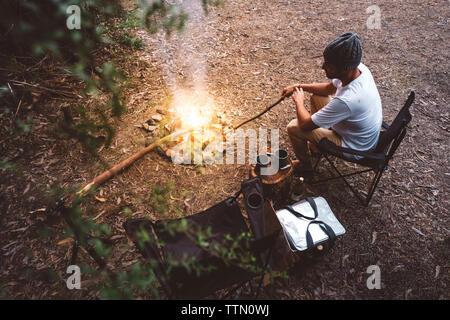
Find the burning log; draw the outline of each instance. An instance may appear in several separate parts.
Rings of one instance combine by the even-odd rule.
[[[192,129],[188,134],[179,137],[173,144],[166,147],[163,151],[166,156],[170,157],[173,162],[179,164],[194,164],[201,162],[205,155],[210,159],[214,159],[217,150],[205,149],[214,142],[223,141],[223,132],[229,129],[226,123],[224,115],[215,111],[215,103],[206,93],[179,91],[175,95],[172,107],[169,111],[170,116],[173,120],[171,129],[174,131]]]

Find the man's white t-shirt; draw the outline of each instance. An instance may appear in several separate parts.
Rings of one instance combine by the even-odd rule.
[[[327,129],[331,128],[342,137],[342,147],[346,147],[357,150],[364,151],[374,148],[377,144],[382,123],[382,106],[380,97],[374,80],[370,71],[362,62],[358,67],[361,73],[360,76],[345,86],[342,86],[342,82],[338,79],[333,79],[332,82],[337,89],[335,96],[327,105],[311,116],[312,121],[319,127]],[[352,157],[359,159],[359,156]]]

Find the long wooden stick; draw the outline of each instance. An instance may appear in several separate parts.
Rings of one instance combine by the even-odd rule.
[[[179,136],[184,135],[194,130],[190,129],[188,130],[183,130],[177,131],[162,138],[156,141],[145,148],[119,163],[95,178],[76,192],[75,195],[79,195],[83,196],[87,194],[93,187],[98,186],[128,167],[134,162],[152,150],[156,147],[173,139]]]
[[[261,112],[257,115],[238,124],[239,125],[234,126],[232,130],[235,130],[249,122],[250,122],[260,117],[269,111],[274,107],[284,100],[286,96],[283,96],[280,98],[274,103]]]

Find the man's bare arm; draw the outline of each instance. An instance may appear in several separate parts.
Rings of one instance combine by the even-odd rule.
[[[328,83],[322,83],[304,84],[300,84],[300,87],[304,90],[313,94],[324,96],[336,94],[336,87],[330,82]]]
[[[330,82],[328,83],[322,83],[302,84],[300,83],[292,85],[288,87],[283,90],[282,95],[286,96],[289,95],[294,92],[295,88],[302,88],[303,90],[317,95],[324,96],[332,95],[336,93],[336,87]]]

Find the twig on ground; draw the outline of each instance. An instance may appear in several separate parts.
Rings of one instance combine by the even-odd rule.
[[[74,93],[54,89],[45,87],[38,85],[32,84],[25,82],[14,80],[10,81],[12,82],[19,85],[27,86],[39,89],[57,94],[62,95],[66,97],[74,97],[81,98],[83,97]]]

